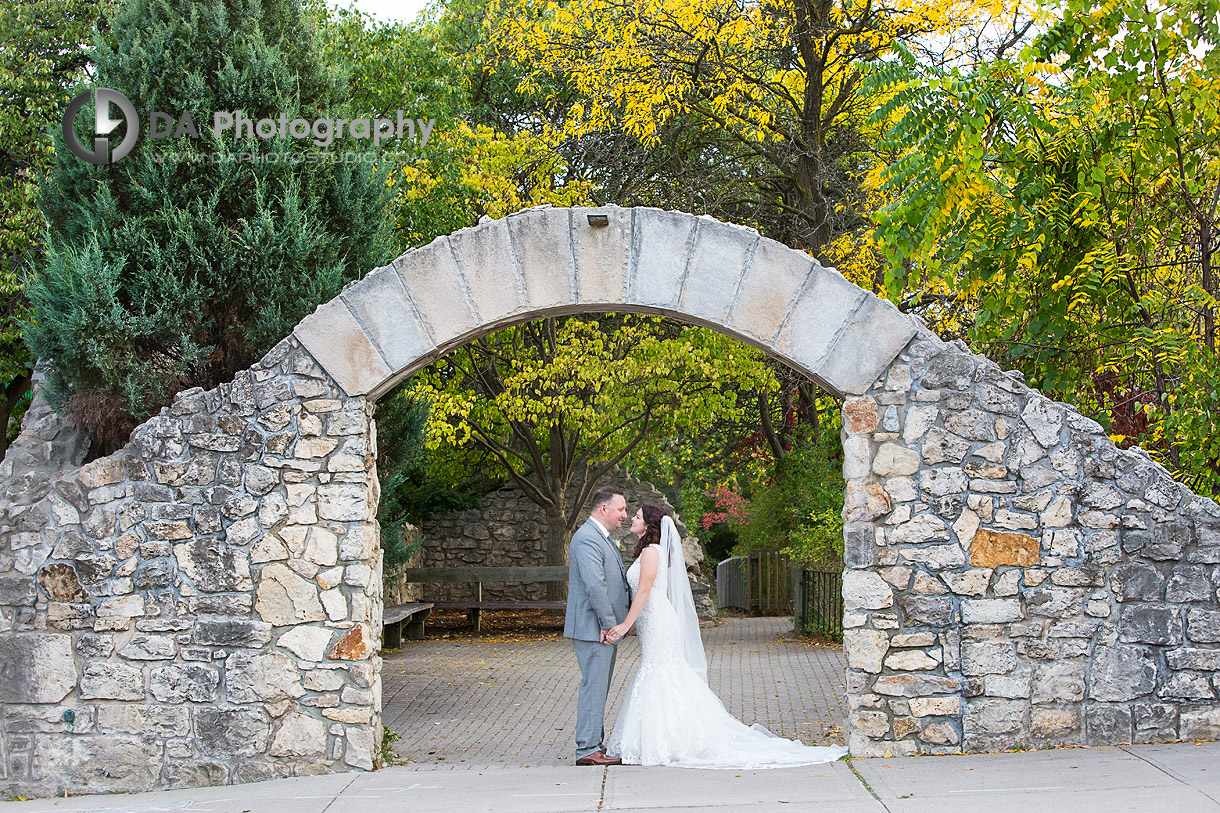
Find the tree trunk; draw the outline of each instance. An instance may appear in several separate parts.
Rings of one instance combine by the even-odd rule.
[[[568,566],[568,552],[571,530],[568,526],[565,507],[561,496],[559,503],[546,507],[546,566]],[[567,593],[567,582],[546,582],[546,601],[566,601]]]
[[[823,189],[828,174],[820,155],[804,153],[797,158],[796,179],[798,197],[791,205],[803,212],[804,222],[800,236],[803,247],[811,252],[819,262],[830,264],[823,251],[835,236],[830,215],[832,206]],[[816,149],[820,152],[820,144]]]
[[[831,19],[832,3],[827,0],[799,0],[796,4],[795,44],[806,66],[806,81],[799,120],[799,137],[792,142],[797,151],[792,177],[795,187],[795,199],[789,200],[788,205],[802,213],[801,242],[821,262],[825,261],[823,251],[834,236],[831,219],[832,205],[826,194],[827,170],[825,159],[826,136],[823,124],[823,107],[826,94],[826,67],[823,40],[836,26]]]
[[[817,394],[814,383],[803,383],[799,390],[799,403],[801,407],[801,421],[812,426],[812,437],[816,440],[820,438],[821,429],[817,401]]]
[[[759,393],[757,397],[761,428],[764,436],[771,450],[774,460],[778,462],[783,455],[784,450],[781,441],[774,428],[770,415],[770,396],[766,393]]]
[[[8,429],[13,413],[21,399],[29,392],[32,384],[31,375],[23,374],[15,377],[5,386],[2,399],[0,399],[0,427],[4,427],[0,434],[0,460],[6,455],[8,443]]]
[[[1200,218],[1201,279],[1203,289],[1214,299],[1217,293],[1213,269],[1211,263],[1212,246],[1211,223],[1208,217]],[[1205,345],[1213,354],[1216,350],[1215,333],[1215,315],[1213,307],[1209,306],[1203,310]]]

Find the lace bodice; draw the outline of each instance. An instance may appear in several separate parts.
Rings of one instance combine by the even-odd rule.
[[[633,594],[638,591],[639,582],[641,571],[643,554],[641,552],[641,557],[636,559],[627,571],[627,578]],[[659,558],[658,565],[658,572],[649,596],[656,595],[659,589],[661,594],[664,594],[666,587],[666,564],[663,558]]]
[[[681,657],[681,644],[677,616],[666,592],[666,565],[662,557],[658,564],[658,570],[644,607],[637,621],[637,629],[641,650],[641,669],[647,663],[668,660]],[[626,574],[633,596],[638,592],[642,563],[642,558],[637,558]]]

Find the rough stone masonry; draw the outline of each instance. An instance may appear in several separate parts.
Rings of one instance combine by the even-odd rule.
[[[856,756],[985,751],[1030,747],[1220,738],[1220,511],[1214,501],[1194,495],[1139,449],[1118,450],[1097,423],[1027,387],[1019,376],[922,330],[869,392],[844,402],[846,572],[844,586],[851,752]]]
[[[370,518],[377,501],[370,403],[346,397],[294,341],[288,338],[255,367],[213,391],[187,390],[159,415],[138,428],[123,451],[79,467],[80,441],[39,401],[28,415],[21,441],[0,470],[6,501],[0,512],[0,659],[0,791],[6,797],[219,784],[372,766],[380,729],[380,554],[377,526]]]
[[[260,363],[212,391],[191,390],[135,431],[123,451],[81,466],[84,439],[36,401],[0,469],[0,792],[30,796],[218,784],[373,766],[380,730],[379,641],[382,594],[372,403],[412,371],[496,326],[549,314],[615,311],[661,314],[717,328],[804,372],[844,401],[847,674],[850,748],[856,756],[1220,737],[1220,508],[1194,495],[1138,450],[1118,451],[1096,423],[1030,389],[1017,377],[930,332],[808,256],[743,228],[677,212],[608,206],[595,209],[530,209],[440,238],[374,271],[310,315]]]

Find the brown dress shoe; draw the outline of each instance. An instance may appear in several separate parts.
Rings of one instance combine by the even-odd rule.
[[[575,764],[585,766],[594,766],[615,765],[622,764],[621,758],[613,758],[606,755],[604,751],[598,750],[576,760]]]

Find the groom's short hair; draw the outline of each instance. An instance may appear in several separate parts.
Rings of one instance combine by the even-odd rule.
[[[601,487],[592,494],[590,509],[594,510],[601,505],[610,502],[614,496],[624,496],[623,492],[619,489],[614,487]]]

